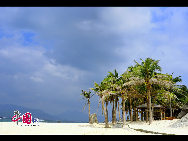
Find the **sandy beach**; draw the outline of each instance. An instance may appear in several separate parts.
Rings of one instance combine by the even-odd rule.
[[[13,122],[1,122],[0,125],[0,134],[3,135],[154,135],[159,134],[157,135],[167,134],[184,135],[188,135],[188,126],[175,128],[169,127],[171,125],[175,122],[177,121],[177,119],[175,120],[170,120],[152,121],[154,122],[150,125],[149,125],[144,122],[138,121],[140,122],[131,122],[133,123],[127,122],[126,125],[122,128],[121,129],[122,125],[121,124],[117,124],[116,126],[109,125],[112,127],[110,128],[104,128],[104,123],[95,124],[91,125],[87,123],[39,123],[39,126],[26,126],[21,124],[17,125]]]

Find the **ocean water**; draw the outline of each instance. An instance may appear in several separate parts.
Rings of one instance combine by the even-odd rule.
[[[0,122],[12,122],[11,118],[2,118],[1,117]]]
[[[12,119],[11,118],[1,117],[0,120],[0,122],[12,122]],[[54,121],[42,120],[38,121],[41,122],[56,122]],[[19,122],[22,122],[22,120],[19,120]]]
[[[49,120],[45,120],[39,119],[39,124],[40,122],[51,123],[67,123],[71,122],[71,123],[75,121],[57,121]],[[0,118],[0,122],[12,122],[12,119],[10,118]],[[22,120],[18,121],[21,122],[22,122]]]

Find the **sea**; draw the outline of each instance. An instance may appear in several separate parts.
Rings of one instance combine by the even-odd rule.
[[[7,117],[0,117],[0,122],[12,122],[12,119]],[[39,122],[43,122],[52,123],[59,123],[63,121],[59,121],[47,120],[39,119]],[[23,121],[18,121],[21,122]]]
[[[0,122],[12,122],[11,118],[1,117],[0,118]]]
[[[52,123],[80,123],[78,122],[82,123],[82,121],[67,121],[63,120],[65,121],[55,120],[49,120],[39,119],[39,122]],[[4,117],[0,117],[0,122],[12,122],[12,118]],[[23,120],[19,121],[19,122],[23,122],[21,121]]]

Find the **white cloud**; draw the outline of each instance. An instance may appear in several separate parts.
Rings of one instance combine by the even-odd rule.
[[[121,8],[123,7],[120,7],[116,8],[107,8],[103,9],[100,16],[103,24],[105,25],[103,26],[109,29],[107,30],[109,30],[116,34],[119,33],[130,34],[142,34],[146,33],[154,26],[151,22],[151,13],[149,9],[145,8],[131,8],[127,7]]]
[[[41,78],[36,76],[31,76],[30,79],[37,82],[43,82],[45,81]]]
[[[54,59],[52,62],[49,58],[49,60],[46,60],[41,67],[37,71],[33,72],[33,76],[30,77],[34,80],[38,79],[40,80],[44,80],[48,77],[51,77],[61,79],[63,81],[69,81],[69,83],[72,82],[76,82],[80,80],[83,76],[89,74],[86,71],[80,70],[77,69],[67,65],[62,65],[55,62]]]

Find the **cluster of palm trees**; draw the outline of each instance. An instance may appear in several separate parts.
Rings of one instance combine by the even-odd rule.
[[[171,112],[173,108],[178,108],[188,101],[187,95],[188,95],[187,87],[183,85],[177,85],[177,82],[181,82],[181,76],[177,77],[173,77],[172,74],[165,74],[161,73],[161,68],[159,65],[159,60],[155,60],[150,58],[146,58],[145,60],[140,59],[141,63],[134,61],[136,65],[128,67],[126,71],[120,76],[117,71],[112,72],[108,72],[108,74],[98,85],[95,81],[94,86],[91,90],[93,90],[95,94],[99,96],[99,101],[102,106],[102,113],[105,117],[105,127],[107,128],[109,127],[108,120],[108,104],[111,103],[112,105],[112,124],[114,124],[118,121],[116,121],[117,109],[119,116],[119,120],[121,120],[120,113],[120,104],[122,111],[122,121],[124,125],[126,121],[125,113],[128,111],[130,116],[130,120],[133,121],[133,116],[132,112],[138,105],[146,103],[147,104],[146,117],[146,123],[148,120],[150,125],[153,119],[152,110],[152,105],[156,104],[160,104],[164,107],[169,107]],[[89,121],[90,119],[90,99],[92,95],[90,91],[89,92],[82,90],[82,95],[88,100],[87,104],[89,105]],[[121,104],[120,102],[121,99]]]

